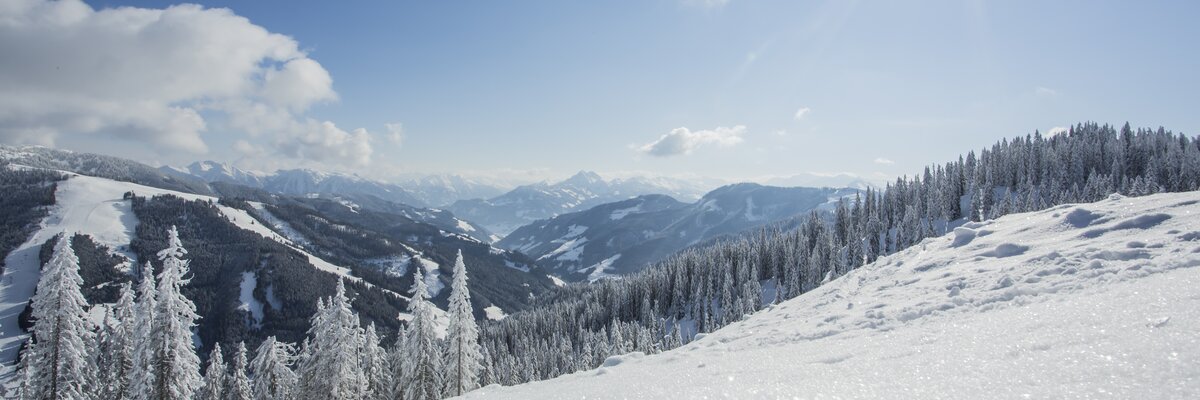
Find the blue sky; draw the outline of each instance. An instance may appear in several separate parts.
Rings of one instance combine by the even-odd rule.
[[[245,125],[231,123],[228,108],[194,106],[205,125],[195,133],[205,146],[129,145],[146,139],[100,129],[85,135],[57,126],[54,146],[95,150],[156,162],[179,164],[198,159],[232,161],[258,169],[307,165],[384,177],[403,172],[508,173],[560,178],[582,168],[604,172],[640,171],[668,175],[692,174],[738,180],[812,172],[848,172],[867,177],[895,177],[1012,136],[1088,120],[1158,127],[1195,135],[1200,125],[1195,97],[1200,91],[1199,3],[1192,1],[1109,2],[1105,1],[696,1],[650,0],[646,1],[392,2],[306,2],[282,1],[204,2],[204,8],[226,8],[269,32],[289,36],[302,54],[328,72],[332,93],[318,93],[286,113],[295,120],[329,121],[338,140],[314,140],[311,146],[359,146],[326,154],[316,148],[293,149],[269,133],[247,134]],[[96,10],[119,6],[162,9],[173,2],[87,2]],[[202,104],[212,93],[162,100],[171,104]],[[0,140],[30,143],[34,139],[9,132]],[[402,124],[402,137],[395,141],[386,124]],[[180,37],[180,47],[197,41]]]

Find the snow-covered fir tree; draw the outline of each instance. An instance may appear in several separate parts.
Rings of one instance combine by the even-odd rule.
[[[448,309],[449,319],[445,350],[445,395],[450,396],[458,396],[479,387],[479,374],[482,367],[482,356],[478,341],[479,329],[475,320],[468,287],[466,267],[460,250],[457,255],[454,268]]]
[[[96,358],[96,364],[102,368],[97,368],[97,398],[113,399],[120,398],[128,386],[130,372],[133,367],[133,361],[136,324],[135,306],[135,294],[130,284],[127,282],[120,285],[118,301],[111,307],[111,312],[107,313],[98,342],[98,354]]]
[[[361,368],[366,376],[368,385],[364,399],[379,400],[390,400],[394,398],[393,389],[393,380],[391,362],[389,355],[380,345],[380,339],[373,323],[367,327],[362,345],[361,354]]]
[[[403,375],[407,381],[402,382],[404,400],[436,400],[442,398],[443,380],[443,368],[441,347],[436,334],[433,305],[428,301],[429,295],[420,268],[414,268],[414,284],[411,290],[411,298],[408,310],[412,316],[407,332],[403,352],[406,356],[402,361],[406,370]]]
[[[313,317],[308,340],[301,357],[299,371],[300,388],[299,398],[317,400],[330,400],[361,399],[366,392],[367,381],[359,364],[359,353],[364,339],[362,330],[359,326],[357,315],[351,311],[350,302],[346,296],[344,283],[339,279],[337,283],[335,295],[327,301],[319,302],[318,311]]]
[[[150,364],[154,378],[150,398],[156,400],[189,400],[202,383],[199,359],[193,347],[192,332],[198,318],[194,304],[184,296],[181,290],[187,283],[188,261],[182,258],[188,253],[181,243],[176,227],[172,227],[168,233],[168,247],[157,254],[162,263],[162,271],[159,275],[157,287],[157,304],[149,340],[153,354]]]
[[[389,353],[391,372],[391,382],[392,386],[391,391],[394,399],[404,399],[405,388],[410,379],[409,375],[410,369],[408,363],[408,348],[407,343],[408,335],[407,325],[401,325],[396,335],[396,339]]]
[[[53,255],[43,270],[31,302],[33,323],[32,341],[23,354],[26,381],[22,385],[21,399],[89,399],[92,395],[89,385],[95,377],[89,353],[93,335],[91,323],[87,319],[87,302],[80,289],[84,282],[79,273],[79,260],[71,245],[72,234],[64,233],[55,245]]]
[[[229,365],[229,371],[226,377],[223,400],[252,400],[252,390],[250,381],[247,375],[247,351],[244,342],[239,342],[232,361]]]
[[[226,383],[228,379],[227,366],[223,359],[222,351],[219,343],[213,345],[213,348],[210,353],[207,367],[204,376],[204,383],[195,395],[195,400],[221,400],[225,391]]]
[[[151,399],[152,390],[154,383],[154,372],[152,365],[155,353],[151,338],[157,305],[157,289],[151,264],[146,262],[140,272],[141,277],[137,288],[137,300],[134,307],[135,313],[135,325],[133,331],[133,360],[124,397],[133,400],[142,400]]]
[[[290,367],[294,360],[294,352],[290,344],[279,342],[271,335],[257,348],[255,356],[250,365],[250,369],[253,380],[252,392],[255,400],[283,400],[292,399],[296,389],[297,379],[295,374]]]

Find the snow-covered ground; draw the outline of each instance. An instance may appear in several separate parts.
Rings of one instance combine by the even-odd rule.
[[[508,316],[500,307],[493,305],[484,308],[485,314],[488,319],[493,320],[502,320]]]
[[[995,221],[969,224],[843,276],[823,286],[669,352],[651,356],[633,354],[610,358],[602,368],[515,387],[490,386],[466,395],[472,399],[699,398],[883,398],[1012,399],[1029,398],[1200,399],[1200,267],[1200,192],[1133,198],[1115,196],[1097,203],[1061,206],[1039,212],[1010,215]]]
[[[585,270],[591,269],[592,271],[588,276],[588,282],[593,282],[600,279],[609,278],[614,276],[606,272],[612,267],[612,264],[620,258],[622,254],[618,253],[596,264],[584,269]]]

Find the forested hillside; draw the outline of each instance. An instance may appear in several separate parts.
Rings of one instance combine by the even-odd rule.
[[[898,179],[880,191],[871,190],[853,201],[842,201],[831,214],[814,213],[796,230],[763,229],[758,235],[683,252],[628,278],[566,288],[534,309],[484,326],[484,345],[492,359],[490,378],[499,383],[512,384],[543,379],[597,366],[606,357],[631,351],[654,353],[688,342],[696,333],[711,332],[769,304],[797,296],[877,258],[910,247],[925,238],[940,235],[962,222],[990,219],[1015,212],[1039,210],[1060,204],[1097,201],[1114,192],[1131,196],[1196,190],[1200,185],[1200,143],[1197,139],[1168,131],[1081,123],[1064,133],[1047,138],[1036,133],[1001,142],[946,163],[927,167],[921,175]]]

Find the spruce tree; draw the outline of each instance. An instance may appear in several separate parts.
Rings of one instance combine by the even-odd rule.
[[[446,377],[446,396],[458,396],[479,387],[479,373],[482,366],[482,357],[478,340],[479,328],[475,321],[467,281],[467,274],[461,251],[457,255],[448,307],[449,321],[445,353]]]
[[[225,385],[224,400],[251,400],[252,396],[252,391],[250,381],[247,375],[247,351],[244,342],[239,342],[232,363],[228,366],[230,368]]]
[[[196,325],[195,321],[199,318],[194,304],[184,296],[181,290],[190,280],[184,277],[188,274],[188,261],[182,258],[187,252],[180,240],[177,230],[173,225],[169,232],[168,247],[157,254],[163,265],[158,281],[157,306],[150,339],[153,355],[151,366],[153,370],[154,382],[151,398],[157,400],[189,400],[202,383],[198,358],[193,347],[192,330]]]
[[[404,363],[406,367],[403,396],[404,400],[436,400],[442,398],[443,376],[442,352],[436,333],[433,306],[428,300],[429,296],[420,268],[414,268],[414,284],[411,290],[411,299],[408,307],[412,317],[407,333]]]
[[[380,345],[380,339],[377,333],[374,322],[367,327],[362,345],[361,354],[361,368],[367,379],[366,399],[385,400],[394,399],[393,390],[392,374],[389,355]]]
[[[125,393],[125,398],[133,400],[142,400],[151,399],[154,382],[154,371],[152,367],[155,352],[151,341],[153,326],[157,309],[157,299],[158,295],[151,264],[146,261],[141,271],[141,277],[137,291],[138,297],[134,307],[135,311],[135,325],[133,329],[133,360]]]
[[[215,343],[210,353],[208,364],[204,376],[204,382],[202,386],[195,396],[195,400],[222,400],[226,385],[227,377],[227,367],[223,359],[221,348],[219,343]]]
[[[278,342],[274,336],[270,336],[257,348],[255,356],[251,363],[250,368],[253,379],[252,393],[256,400],[285,400],[292,399],[297,381],[296,375],[290,367],[294,358],[292,348],[289,344]]]
[[[101,354],[97,357],[97,365],[104,367],[97,370],[99,388],[97,392],[97,398],[120,398],[128,386],[130,374],[133,368],[134,342],[134,332],[136,328],[135,299],[134,292],[130,284],[127,282],[120,285],[118,301],[111,308],[112,312],[106,315],[105,322],[98,345]]]
[[[338,279],[335,295],[318,308],[317,314],[313,317],[309,340],[299,371],[300,387],[300,398],[316,400],[328,400],[361,399],[365,392],[367,383],[359,364],[359,352],[363,338],[362,330],[358,326],[358,317],[351,311],[350,302],[346,295],[343,281]]]
[[[24,389],[21,397],[25,399],[82,399],[89,398],[88,386],[94,378],[89,353],[93,335],[86,311],[87,303],[80,290],[83,280],[79,274],[79,260],[70,244],[73,234],[64,233],[56,244],[51,258],[44,268],[31,301],[33,323],[32,332],[33,340],[23,354],[26,381],[22,385]]]

